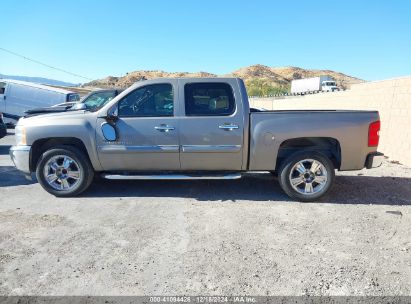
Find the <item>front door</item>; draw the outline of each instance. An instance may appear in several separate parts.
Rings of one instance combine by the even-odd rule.
[[[97,148],[101,164],[105,171],[109,171],[122,170],[127,171],[180,170],[179,151],[179,129],[178,120],[174,114],[177,81],[172,80],[165,83],[150,84],[136,89],[121,99],[118,103],[118,120],[115,125],[117,133],[117,140],[113,142],[105,141],[100,128],[97,128]],[[102,118],[99,118],[98,126],[106,121]]]
[[[180,123],[180,139],[181,149],[180,156],[181,166],[183,170],[228,170],[241,170],[243,162],[243,139],[244,113],[240,103],[236,104],[236,100],[240,100],[240,96],[236,96],[236,92],[233,88],[238,87],[235,79],[224,82],[201,81],[191,82],[187,80],[180,80],[179,84],[180,88],[180,96],[183,96],[183,100],[185,116],[182,117]]]

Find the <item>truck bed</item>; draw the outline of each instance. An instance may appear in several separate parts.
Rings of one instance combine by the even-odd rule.
[[[295,140],[299,138],[320,138],[336,140],[340,149],[341,161],[338,169],[343,170],[358,170],[363,168],[368,154],[376,151],[376,148],[367,146],[368,131],[370,123],[379,120],[379,115],[377,111],[337,110],[275,110],[271,111],[252,109],[250,115],[250,139],[249,166],[250,170],[267,170],[267,167],[276,168],[276,161],[279,151],[286,141]]]

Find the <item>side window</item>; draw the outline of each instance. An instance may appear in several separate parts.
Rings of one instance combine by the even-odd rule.
[[[191,83],[185,85],[184,91],[185,93],[185,110],[186,116],[227,116],[233,114],[235,110],[235,102],[232,89],[230,85],[226,83]]]
[[[67,102],[75,102],[80,100],[80,98],[78,94],[68,94],[67,97]]]
[[[169,116],[173,116],[174,103],[173,102],[173,89],[171,84],[152,84],[154,85],[149,85],[136,89],[120,100],[118,108],[119,116],[126,117],[148,117]]]
[[[5,91],[6,83],[2,82],[0,82],[0,93],[1,95],[5,94]]]

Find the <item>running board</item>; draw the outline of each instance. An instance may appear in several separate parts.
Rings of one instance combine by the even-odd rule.
[[[102,174],[102,178],[113,180],[230,180],[239,179],[243,176],[239,173],[232,173],[228,174],[224,174],[218,175],[219,174],[207,175],[197,175],[177,174],[173,174],[143,175],[136,175],[132,174],[128,175],[114,174]]]

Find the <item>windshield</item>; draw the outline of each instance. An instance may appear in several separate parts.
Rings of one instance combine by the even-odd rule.
[[[114,91],[112,92],[98,92],[90,94],[90,95],[83,100],[83,102],[86,106],[87,109],[94,110],[98,109],[105,105],[105,104],[111,100],[116,96],[116,92]]]

